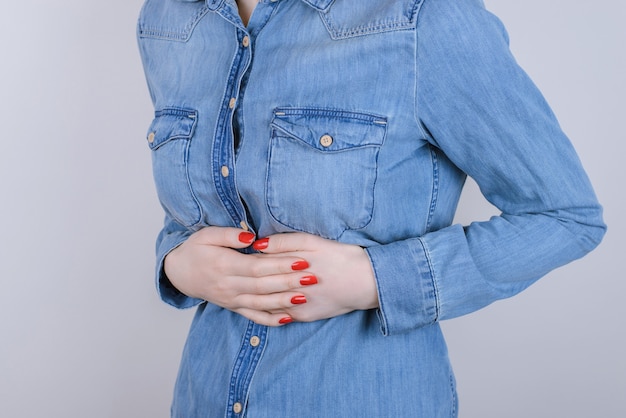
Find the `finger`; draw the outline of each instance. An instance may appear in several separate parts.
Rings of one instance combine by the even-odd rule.
[[[253,248],[264,253],[269,254],[285,253],[311,250],[315,250],[323,239],[314,235],[303,233],[283,233],[269,236],[269,237],[262,238],[254,242]]]
[[[258,311],[251,309],[244,308],[240,308],[233,311],[256,323],[262,325],[277,327],[279,326],[283,326],[294,321],[291,316],[284,312],[279,311],[270,313],[271,312]]]
[[[239,285],[237,291],[242,294],[263,295],[292,291],[297,291],[304,288],[317,284],[318,280],[316,276],[306,273],[294,272],[294,273],[260,277],[258,278],[251,278],[244,280],[239,280]]]
[[[248,295],[246,294],[237,296],[233,301],[235,309],[248,309],[256,311],[273,312],[285,312],[285,310],[307,303],[306,296],[301,293],[293,292],[283,292],[266,295]]]
[[[257,254],[255,255],[242,255],[239,262],[232,266],[232,273],[241,277],[261,278],[267,276],[272,276],[291,273],[298,271],[306,270],[309,266],[308,262],[299,257],[289,256],[270,256]]]
[[[233,248],[244,248],[249,246],[254,242],[255,236],[253,233],[239,228],[210,226],[202,229],[192,235],[193,239],[198,243],[203,244],[226,247]]]

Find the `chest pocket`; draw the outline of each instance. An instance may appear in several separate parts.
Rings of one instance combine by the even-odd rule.
[[[201,210],[190,183],[188,162],[190,142],[193,136],[198,116],[194,110],[177,108],[165,108],[155,113],[155,117],[148,131],[147,138],[148,145],[152,151],[152,159],[153,173],[158,196],[162,206],[168,215],[181,224],[188,227],[197,224],[201,218]]]
[[[189,39],[197,23],[209,10],[205,1],[195,0],[146,0],[141,11],[138,23],[138,34],[139,38],[152,38],[176,41],[185,42]]]
[[[372,219],[374,204],[374,188],[376,183],[378,154],[386,136],[387,119],[383,117],[367,114],[315,108],[284,108],[275,110],[272,122],[269,162],[266,184],[266,197],[269,212],[275,221],[291,229],[307,232],[335,240],[347,229],[360,229],[366,227]]]

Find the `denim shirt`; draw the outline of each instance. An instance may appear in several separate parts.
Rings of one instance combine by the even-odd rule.
[[[198,306],[183,355],[171,413],[177,417],[457,417],[455,382],[438,322],[463,315],[520,292],[549,271],[584,255],[599,243],[605,231],[601,209],[575,152],[539,91],[512,57],[503,25],[476,0],[260,0],[247,26],[243,26],[234,0],[146,0],[139,19],[137,36],[156,115],[147,134],[159,199],[167,217],[157,242],[157,284],[162,299],[179,308]],[[262,237],[281,232],[301,231],[366,248],[376,276],[380,308],[310,323],[295,323],[275,329],[257,325],[236,314],[177,292],[162,271],[163,258],[192,233],[208,225],[242,227]],[[500,216],[466,226],[451,224],[466,175],[475,179],[485,197],[502,212]]]

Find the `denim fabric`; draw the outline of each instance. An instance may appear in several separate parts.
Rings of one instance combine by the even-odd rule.
[[[157,241],[157,283],[162,299],[179,308],[198,306],[183,356],[171,414],[176,417],[456,417],[456,387],[438,321],[463,315],[520,292],[549,271],[584,255],[599,243],[605,231],[601,209],[573,148],[538,90],[509,53],[507,35],[499,20],[485,9],[480,0],[260,0],[246,28],[240,20],[234,0],[146,0],[139,19],[138,37],[149,88],[156,112],[147,136],[159,198],[167,218]],[[246,227],[261,237],[280,232],[302,231],[367,248],[376,276],[381,309],[355,312],[332,319],[273,328],[261,327],[231,312],[178,293],[161,270],[163,257],[196,230],[208,225]],[[466,226],[451,225],[466,174],[476,180],[486,198],[503,212],[498,217]]]

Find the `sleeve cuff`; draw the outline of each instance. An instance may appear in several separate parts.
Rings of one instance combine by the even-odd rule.
[[[174,287],[167,276],[164,271],[164,261],[166,256],[174,249],[183,243],[188,237],[188,233],[180,234],[176,233],[162,236],[158,241],[157,254],[156,279],[157,291],[160,298],[166,303],[179,309],[191,308],[205,301],[187,296]]]
[[[366,248],[369,257],[376,277],[379,299],[379,310],[378,314],[383,335],[391,335],[405,332],[431,324],[438,320],[438,294],[433,276],[429,258],[421,239],[410,239],[389,244]]]

